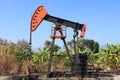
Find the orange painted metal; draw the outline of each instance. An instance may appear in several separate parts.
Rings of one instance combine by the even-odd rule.
[[[86,26],[86,24],[84,24],[81,31],[81,35],[79,36],[84,37],[85,36]]]
[[[47,14],[47,12],[45,8],[43,7],[45,6],[41,6],[37,8],[32,17],[31,22],[31,31],[35,31],[36,29],[42,21]]]

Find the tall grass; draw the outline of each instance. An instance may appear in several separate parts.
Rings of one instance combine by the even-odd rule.
[[[0,74],[25,74],[25,75],[29,74],[29,70],[30,68],[32,73],[46,72],[48,67],[48,62],[50,55],[50,50],[46,49],[43,51],[39,49],[38,50],[38,51],[32,53],[31,57],[28,46],[29,48],[29,43],[27,41],[23,40],[21,40],[16,43],[10,42],[5,41],[7,40],[1,40],[0,38]],[[103,66],[104,69],[106,69],[106,67],[109,67],[111,71],[112,70],[116,69],[116,72],[120,67],[120,44],[115,44],[117,45],[107,45],[106,50],[100,49],[101,50],[97,53],[94,53],[90,51],[78,51],[81,53],[88,53],[90,60],[89,58],[89,63],[95,64],[98,63]],[[54,52],[53,60],[52,67],[51,67],[53,71],[59,70],[57,71],[63,71],[70,70],[69,63],[70,65],[69,59],[67,55],[66,51],[58,51]],[[74,53],[74,51],[72,50],[70,50],[70,54],[73,55]]]
[[[13,74],[18,72],[18,68],[17,61],[15,54],[15,50],[13,45],[15,44],[12,42],[7,43],[7,41],[5,40],[1,40],[0,51],[0,74]]]

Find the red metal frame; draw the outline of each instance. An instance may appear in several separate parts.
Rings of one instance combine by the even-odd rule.
[[[59,26],[61,27],[54,26],[56,27],[51,27],[51,33],[50,38],[66,38],[66,27],[64,26]],[[60,29],[55,29],[58,28]]]

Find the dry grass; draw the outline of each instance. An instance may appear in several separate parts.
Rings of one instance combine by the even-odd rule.
[[[18,67],[16,57],[13,55],[1,55],[0,58],[0,74],[16,74],[18,71]]]

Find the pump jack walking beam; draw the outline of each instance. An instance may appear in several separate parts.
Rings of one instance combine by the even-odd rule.
[[[59,29],[63,30],[61,28],[61,26],[64,26],[72,28],[74,31],[74,32],[78,32],[79,29],[81,32],[80,37],[84,37],[85,35],[86,28],[86,24],[81,24],[77,22],[75,22],[64,19],[52,16],[48,14],[46,8],[45,10],[44,6],[41,6],[37,8],[32,17],[31,22],[31,31],[35,31],[41,22],[44,20],[51,22],[52,22],[56,25],[60,25],[59,28]],[[50,53],[50,57],[48,67],[48,72],[50,72],[52,60],[54,50],[53,47],[54,49],[55,38],[52,38],[52,45]],[[68,55],[70,59],[70,61],[72,61],[70,57],[69,51],[66,43],[65,38],[60,38],[62,39],[66,49]],[[61,37],[63,35],[62,31],[61,33],[60,31]],[[56,33],[53,34],[56,35]]]
[[[44,6],[41,6],[37,8],[32,17],[31,24],[31,31],[35,31],[41,22],[44,20],[55,23],[56,24],[64,25],[64,26],[79,30],[81,30],[81,35],[79,36],[84,37],[85,36],[86,26],[86,24],[79,24],[81,23],[71,21],[56,17],[52,16],[48,14],[46,8],[45,10]]]

